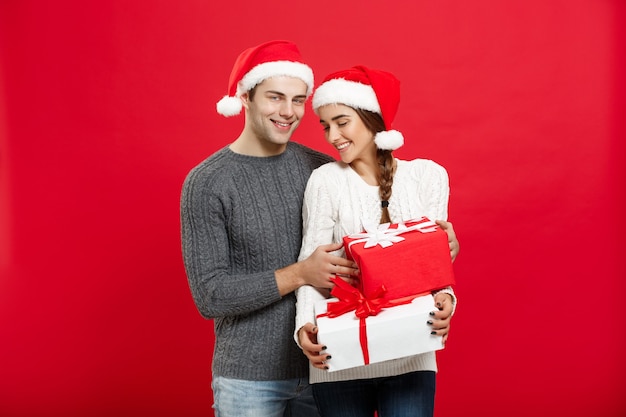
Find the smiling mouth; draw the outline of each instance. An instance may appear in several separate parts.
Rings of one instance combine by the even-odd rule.
[[[277,120],[272,120],[273,123],[277,126],[281,128],[289,128],[292,124],[293,123],[288,123],[276,121]]]
[[[340,144],[336,146],[336,149],[340,151],[346,148],[350,145],[350,142],[347,142]]]

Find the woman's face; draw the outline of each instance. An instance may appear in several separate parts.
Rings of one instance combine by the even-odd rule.
[[[376,153],[376,146],[374,142],[374,133],[369,130],[354,109],[348,106],[340,104],[328,104],[319,108],[318,113],[325,137],[328,143],[335,147],[339,151],[340,159],[344,162],[350,164],[357,160],[364,160],[368,161],[375,157]]]

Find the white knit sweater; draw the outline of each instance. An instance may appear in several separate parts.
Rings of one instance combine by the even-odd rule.
[[[320,245],[341,241],[344,235],[362,232],[364,223],[378,223],[381,215],[381,204],[377,186],[368,185],[350,166],[342,162],[334,162],[322,166],[313,171],[306,188],[303,206],[303,239],[299,260],[305,259]],[[419,159],[408,161],[396,159],[397,166],[388,207],[391,219],[395,223],[425,216],[432,220],[446,220],[449,194],[449,185],[447,172],[443,167],[430,160]],[[323,371],[310,366],[310,382],[313,383],[392,376],[419,370],[427,370],[438,371],[434,351],[419,355],[332,372]],[[325,298],[311,286],[303,286],[297,290],[296,323],[294,338],[298,344],[297,331],[307,322],[315,323],[314,310],[314,303]],[[343,249],[337,253],[344,256]],[[449,289],[445,292],[453,292]]]

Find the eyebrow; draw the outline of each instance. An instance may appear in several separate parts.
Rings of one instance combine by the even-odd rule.
[[[264,92],[266,93],[264,94],[273,94],[283,96],[285,96],[285,94],[281,92],[272,90],[268,90]]]
[[[285,97],[286,97],[286,94],[279,91],[271,90],[267,90],[269,91],[265,91],[265,94],[272,94],[279,95]],[[295,98],[306,98],[306,94],[300,94],[302,95],[297,95],[293,97]]]
[[[341,114],[331,118],[330,122],[331,121],[334,121],[341,118],[346,117],[350,118],[352,116],[345,114]],[[320,119],[320,123],[327,123],[322,119]]]

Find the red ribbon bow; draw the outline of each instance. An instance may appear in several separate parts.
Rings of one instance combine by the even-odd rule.
[[[365,365],[369,364],[369,356],[366,323],[366,318],[370,316],[374,316],[381,312],[383,308],[410,303],[417,295],[402,298],[393,300],[387,300],[384,296],[386,289],[384,285],[379,288],[371,298],[367,298],[356,288],[347,283],[339,277],[336,276],[330,280],[335,284],[330,294],[338,299],[338,301],[327,304],[327,312],[318,316],[334,318],[351,311],[355,311],[355,315],[359,318],[359,338]]]
[[[335,285],[331,291],[331,295],[337,298],[339,301],[328,304],[326,316],[333,318],[354,310],[357,317],[364,318],[377,315],[385,306],[387,300],[383,296],[387,289],[383,285],[377,290],[371,298],[366,298],[359,290],[338,277],[335,277],[331,279]]]

